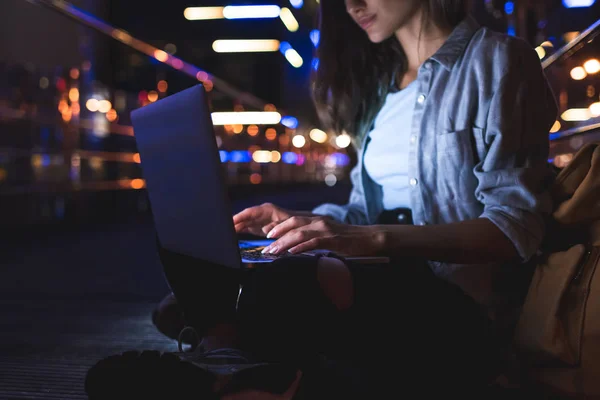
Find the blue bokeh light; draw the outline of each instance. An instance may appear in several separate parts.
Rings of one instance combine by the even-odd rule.
[[[221,162],[224,163],[228,161],[228,152],[224,150],[220,150],[219,153]]]
[[[290,0],[290,4],[295,8],[298,9],[302,7],[303,5],[303,0]]]
[[[296,129],[298,125],[298,121],[295,117],[291,116],[285,116],[281,118],[281,124],[291,129]]]
[[[283,54],[285,55],[285,52],[290,49],[292,49],[292,47],[288,42],[284,41],[283,40],[280,44],[279,51]]]
[[[284,152],[282,155],[282,162],[286,163],[287,164],[296,164],[296,163],[298,159],[298,154],[293,152]]]
[[[588,7],[592,6],[595,2],[595,0],[563,0],[563,5],[567,8],[581,8]]]
[[[514,3],[511,1],[507,1],[505,4],[505,13],[509,15],[512,15],[514,11]]]
[[[310,32],[310,39],[314,46],[317,48],[320,40],[320,31],[316,29]]]
[[[231,151],[230,154],[229,160],[234,163],[241,163],[250,162],[251,158],[250,152],[246,151]]]

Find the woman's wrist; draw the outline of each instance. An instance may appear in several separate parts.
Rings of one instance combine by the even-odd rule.
[[[369,233],[369,236],[376,254],[379,255],[384,255],[388,252],[386,251],[389,238],[389,233],[385,226],[386,225],[372,225],[367,227],[366,227]]]

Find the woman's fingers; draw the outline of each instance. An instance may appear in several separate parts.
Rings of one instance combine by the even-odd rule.
[[[245,209],[238,213],[233,216],[233,221],[236,225],[240,223],[257,219],[260,215],[261,214],[261,210],[257,207],[251,207]]]
[[[274,221],[262,227],[262,230],[263,234],[268,235],[268,234],[273,228],[281,223],[281,221]],[[270,239],[270,236],[266,236],[269,237]]]
[[[263,249],[262,253],[279,254],[284,253],[293,247],[310,240],[321,235],[321,232],[307,229],[305,227],[301,227],[290,231]],[[312,245],[316,244],[314,240],[311,244]]]
[[[304,226],[311,224],[312,219],[309,217],[293,216],[279,223],[272,227],[267,233],[267,238],[277,238],[281,237],[292,230]]]

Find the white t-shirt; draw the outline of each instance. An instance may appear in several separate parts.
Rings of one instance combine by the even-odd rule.
[[[365,152],[363,161],[365,169],[373,181],[382,186],[383,196],[383,208],[389,210],[401,207],[410,208],[408,166],[408,157],[409,137],[414,109],[418,92],[418,82],[414,81],[405,88],[395,93],[389,93],[382,108],[376,117],[373,129],[369,132],[370,141]]]

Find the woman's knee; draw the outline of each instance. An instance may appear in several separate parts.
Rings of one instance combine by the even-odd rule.
[[[346,264],[338,258],[323,257],[318,260],[317,273],[317,278],[320,286],[326,297],[328,297],[338,310],[342,311],[347,309],[354,303],[354,291],[353,278],[351,272]]]

